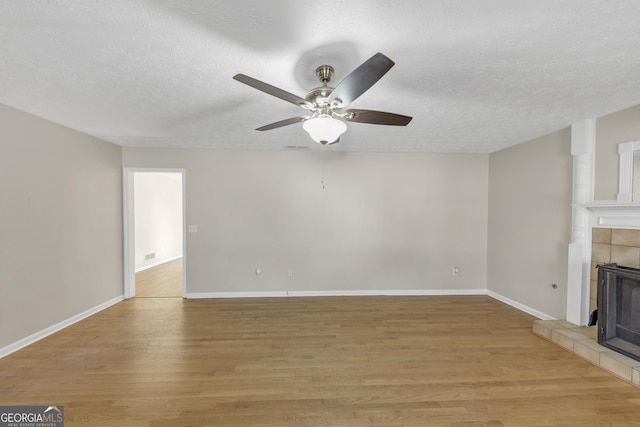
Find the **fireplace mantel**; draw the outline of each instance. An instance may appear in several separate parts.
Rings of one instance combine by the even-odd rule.
[[[592,228],[615,228],[640,229],[640,203],[633,203],[632,187],[633,181],[633,153],[640,150],[640,142],[622,143],[618,145],[619,157],[619,190],[616,200],[595,201],[594,193],[595,179],[595,157],[596,119],[588,119],[571,125],[571,151],[573,158],[573,192],[572,215],[572,235],[568,250],[567,305],[566,315],[569,322],[581,326],[586,325],[589,317],[592,235]]]
[[[622,203],[615,201],[595,201],[584,204],[573,204],[572,207],[577,208],[587,208],[591,213],[591,218],[590,223],[591,227],[615,228],[634,229],[640,229],[640,203]]]

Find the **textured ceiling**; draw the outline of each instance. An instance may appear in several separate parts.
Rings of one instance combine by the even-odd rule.
[[[348,131],[330,150],[425,152],[463,152],[488,153],[561,129],[579,120],[605,115],[640,103],[640,1],[634,0],[420,0],[276,1],[148,0],[0,0],[0,102],[120,145],[135,147],[183,147],[269,150],[292,146],[318,147],[298,124],[265,132],[255,132],[255,128],[305,111],[233,80],[233,74],[243,73],[301,96],[317,85],[314,68],[326,62],[335,68],[334,84],[376,52],[382,52],[397,63],[379,82],[353,103],[351,107],[388,111],[415,117],[406,128],[350,123]]]

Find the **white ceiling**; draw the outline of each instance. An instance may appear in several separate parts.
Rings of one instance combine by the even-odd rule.
[[[270,150],[294,145],[318,148],[298,124],[265,132],[256,132],[254,128],[303,113],[302,109],[231,79],[240,72],[304,97],[307,91],[319,85],[313,71],[324,62],[335,66],[334,84],[377,51],[385,54],[397,63],[384,77],[350,106],[414,116],[407,128],[351,123],[340,144],[330,146],[330,150],[428,152],[491,152],[561,129],[579,120],[605,115],[640,103],[640,1],[634,0],[324,0],[232,0],[0,0],[0,102],[120,145],[135,147],[181,147]]]

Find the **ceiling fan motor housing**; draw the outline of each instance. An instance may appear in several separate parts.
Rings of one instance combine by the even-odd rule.
[[[334,88],[327,86],[321,86],[313,89],[307,94],[305,99],[310,102],[321,108],[325,106],[328,106],[329,102],[328,98]]]
[[[334,68],[332,66],[326,65],[320,65],[316,70],[316,74],[319,80],[325,85],[331,81],[334,72]]]

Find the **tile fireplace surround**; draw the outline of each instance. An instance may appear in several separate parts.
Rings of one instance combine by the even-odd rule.
[[[640,230],[628,229],[592,228],[592,246],[591,265],[590,288],[590,312],[594,310],[597,306],[596,295],[597,297],[597,273],[596,266],[599,264],[615,263],[621,266],[636,268],[640,268]]]

